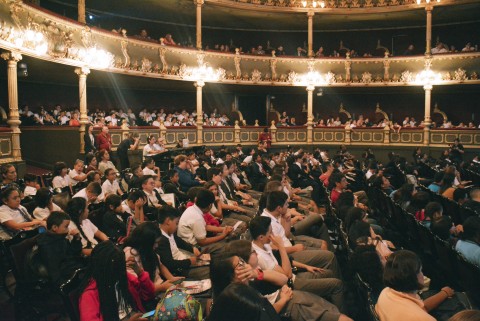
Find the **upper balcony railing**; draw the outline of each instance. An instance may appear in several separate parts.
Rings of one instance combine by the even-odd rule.
[[[353,13],[357,14],[377,12],[378,13],[385,12],[404,11],[426,7],[428,5],[436,5],[434,6],[468,3],[475,2],[472,0],[413,0],[205,0],[205,2],[223,6],[241,9],[260,10],[274,12],[305,12],[310,11],[323,12],[337,14]]]
[[[391,57],[387,56],[376,58],[306,58],[286,56],[261,56],[204,51],[188,48],[164,45],[160,43],[143,41],[107,31],[86,26],[19,1],[7,2],[3,0],[0,4],[0,48],[13,51],[47,61],[68,65],[144,77],[191,81],[196,76],[189,73],[193,67],[208,66],[218,74],[218,82],[233,84],[277,86],[298,86],[298,76],[309,71],[316,71],[324,76],[325,81],[324,86],[382,86],[416,86],[415,77],[429,64],[432,70],[441,73],[442,80],[437,84],[442,85],[465,83],[476,84],[480,83],[477,73],[480,62],[480,52],[425,56]]]

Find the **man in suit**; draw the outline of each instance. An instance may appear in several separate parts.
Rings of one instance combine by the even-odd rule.
[[[172,207],[166,206],[158,211],[158,221],[161,232],[160,241],[156,250],[158,255],[161,257],[163,263],[174,276],[184,276],[190,279],[200,280],[209,278],[209,266],[196,266],[201,264],[200,256],[200,252],[198,248],[193,246],[182,239],[176,234],[180,215],[179,211]]]
[[[293,162],[289,164],[288,169],[288,175],[292,182],[292,187],[297,187],[303,189],[307,187],[312,187],[312,191],[311,196],[313,201],[320,207],[322,201],[321,196],[320,186],[319,180],[316,180],[308,174],[306,172],[303,166],[303,161],[304,153],[298,153],[293,156]]]
[[[252,184],[253,189],[260,191],[262,191],[263,190],[268,178],[268,170],[266,165],[262,162],[262,156],[256,153],[252,156],[253,161],[254,159],[251,169],[249,177],[249,179]]]

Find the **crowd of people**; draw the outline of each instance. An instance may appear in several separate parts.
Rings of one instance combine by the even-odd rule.
[[[98,109],[88,112],[88,123],[100,127],[105,125],[110,126],[151,126],[160,127],[162,122],[164,127],[191,126],[196,126],[196,117],[197,115],[195,111],[189,112],[185,109],[171,112],[163,108],[150,110],[144,108],[140,112],[134,113],[131,108],[126,111],[113,109],[108,111]],[[50,126],[54,125],[61,126],[80,126],[80,113],[78,109],[65,109],[60,105],[56,105],[50,112],[40,105],[38,112],[32,112],[27,104],[19,110],[22,125],[27,126]],[[225,114],[219,114],[216,108],[210,114],[204,113],[203,118],[203,125],[208,126],[227,126],[232,125],[229,117]]]
[[[121,174],[109,156],[108,126],[94,139],[98,158],[89,153],[86,160],[77,160],[70,171],[62,161],[55,164],[52,182],[39,182],[35,175],[27,174],[21,184],[17,179],[15,167],[8,164],[1,167],[2,185],[0,216],[0,235],[2,239],[13,238],[19,231],[42,226],[48,231],[38,238],[39,252],[51,281],[57,285],[67,281],[77,267],[87,268],[80,290],[79,311],[81,320],[142,320],[141,314],[154,309],[166,292],[185,280],[210,280],[214,307],[208,305],[208,320],[245,320],[241,309],[253,314],[252,320],[278,320],[287,314],[293,321],[310,320],[351,320],[349,308],[345,304],[345,271],[337,260],[338,242],[328,234],[333,229],[326,209],[331,207],[343,224],[351,246],[359,260],[354,266],[359,271],[367,267],[362,259],[373,248],[376,259],[368,261],[368,269],[377,274],[369,281],[377,287],[377,312],[382,320],[403,320],[405,315],[414,320],[434,320],[427,314],[456,293],[451,287],[444,287],[424,301],[414,292],[424,286],[421,261],[414,252],[396,249],[403,239],[378,220],[366,192],[369,185],[388,194],[434,233],[451,242],[469,260],[480,265],[480,217],[470,216],[461,224],[453,225],[438,203],[430,201],[419,188],[422,178],[418,176],[419,164],[428,160],[421,150],[415,150],[413,164],[389,152],[389,162],[382,164],[369,149],[358,160],[343,146],[332,156],[328,150],[317,148],[313,153],[291,149],[276,153],[269,153],[268,135],[254,148],[246,150],[240,145],[215,151],[209,148],[177,155],[170,170],[161,173],[151,156],[156,149],[147,150],[143,164],[121,165],[130,167]],[[440,171],[428,188],[477,211],[480,207],[480,189],[465,190],[467,182],[462,180],[463,146],[456,141],[449,149],[448,158],[452,164]],[[394,180],[399,168],[405,171],[407,183],[400,187]],[[138,148],[138,136],[125,139],[125,148]],[[244,301],[255,302],[252,307]]]

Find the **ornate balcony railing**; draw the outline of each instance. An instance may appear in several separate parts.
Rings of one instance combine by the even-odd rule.
[[[277,86],[297,86],[298,76],[308,71],[317,71],[325,76],[325,86],[356,87],[383,86],[414,86],[416,75],[424,69],[426,62],[431,63],[431,69],[442,74],[442,80],[438,85],[480,83],[477,73],[480,62],[480,52],[436,55],[429,57],[420,56],[398,57],[360,58],[306,58],[286,56],[260,56],[224,53],[169,46],[158,43],[142,41],[106,31],[88,27],[38,8],[16,1],[2,0],[0,4],[0,48],[52,62],[104,71],[145,77],[191,81],[191,77],[188,73],[189,68],[204,64],[213,68],[220,76],[219,82],[234,84]]]

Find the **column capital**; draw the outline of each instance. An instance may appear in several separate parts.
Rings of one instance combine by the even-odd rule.
[[[200,88],[205,86],[205,82],[201,80],[198,80],[193,83],[193,84],[196,88],[200,87]]]
[[[307,12],[307,16],[310,18],[314,16],[315,14],[316,13],[312,10],[310,10]]]
[[[204,0],[194,0],[194,4],[198,6],[202,6],[205,2]]]
[[[77,75],[82,76],[80,75],[85,75],[85,76],[89,74],[90,73],[90,69],[86,67],[78,67],[77,69],[76,67],[74,71]]]
[[[315,86],[313,85],[309,85],[306,87],[306,91],[310,93],[311,93],[315,90]]]
[[[0,56],[5,60],[8,61],[13,61],[17,62],[21,60],[22,60],[22,56],[19,52],[13,51],[4,51],[6,52],[2,52]]]
[[[431,13],[433,10],[433,6],[432,5],[429,5],[425,6],[425,12],[426,10],[428,14],[429,11]]]

